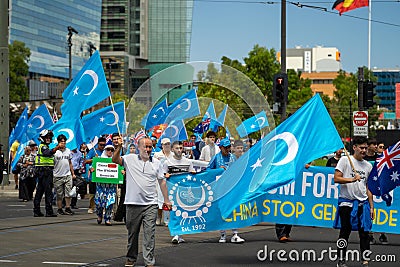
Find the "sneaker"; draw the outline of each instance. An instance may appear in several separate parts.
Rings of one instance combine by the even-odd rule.
[[[157,218],[156,221],[156,226],[158,226],[162,225],[161,220],[161,218]]]
[[[241,244],[245,242],[246,241],[237,234],[234,234],[231,239],[231,243],[234,243]]]
[[[361,263],[361,266],[364,267],[368,267],[369,266],[369,262],[367,261],[365,261]]]
[[[370,235],[369,238],[370,245],[372,245],[376,244],[376,240],[374,239],[373,235]]]
[[[348,267],[348,266],[344,261],[340,261],[337,263],[337,267]]]
[[[125,267],[133,267],[135,262],[131,261],[132,260],[127,259],[125,263]]]
[[[72,208],[66,208],[64,212],[66,216],[67,215],[74,215],[74,212],[70,209]]]
[[[219,243],[226,243],[226,235],[221,235],[219,241]]]
[[[383,233],[382,233],[379,238],[379,241],[384,245],[385,245],[389,244],[387,236]]]
[[[88,214],[93,214],[94,213],[94,209],[89,208],[88,210]]]
[[[45,215],[41,212],[34,212],[34,217],[42,217]]]
[[[177,235],[173,237],[171,242],[174,244],[184,243],[185,241],[183,238],[178,235]]]
[[[284,236],[280,238],[279,237],[279,242],[284,243],[288,242],[289,241],[288,237]]]
[[[62,209],[58,209],[57,212],[57,214],[62,215],[66,215],[66,214]]]

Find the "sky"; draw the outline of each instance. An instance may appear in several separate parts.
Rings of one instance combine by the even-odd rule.
[[[220,63],[223,56],[243,62],[244,59],[256,44],[271,49],[280,50],[280,23],[281,1],[270,4],[263,4],[268,1],[250,0],[194,0],[190,61],[211,61]],[[304,48],[318,46],[338,48],[341,54],[342,69],[348,72],[356,73],[358,67],[368,66],[368,7],[364,7],[344,13],[340,17],[337,11],[331,9],[334,1],[316,0],[307,0],[299,4],[326,8],[328,12],[305,7],[301,8],[287,2],[286,48],[292,48],[299,46]],[[371,6],[372,23],[371,32],[371,68],[386,69],[400,68],[400,3],[395,0],[373,0]]]

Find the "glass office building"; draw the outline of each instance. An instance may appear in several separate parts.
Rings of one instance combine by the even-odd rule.
[[[63,0],[12,0],[10,6],[10,37],[9,39],[11,43],[16,40],[24,42],[27,47],[31,50],[31,55],[29,65],[29,71],[32,78],[37,80],[42,77],[65,78],[69,78],[69,50],[67,42],[68,36],[68,26],[73,27],[79,34],[74,33],[72,37],[72,78],[82,67],[89,56],[89,41],[98,49],[100,41],[101,7],[102,0],[71,0],[67,1]]]
[[[104,62],[111,62],[108,67],[111,84],[112,92],[123,92],[130,97],[135,94],[140,85],[151,76],[158,72],[175,64],[184,63],[189,60],[192,22],[193,0],[108,0],[103,0],[102,5],[101,46],[100,50]],[[147,93],[135,97],[139,102],[146,103],[153,102],[151,95]]]
[[[396,83],[400,83],[400,69],[374,69],[372,70],[374,77],[375,75],[378,79],[375,89],[376,93],[380,100],[379,105],[381,107],[386,108],[391,111],[395,111],[395,105],[396,100],[395,93]]]

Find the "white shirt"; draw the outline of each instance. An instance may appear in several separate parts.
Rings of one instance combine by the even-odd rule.
[[[358,199],[356,200],[363,201],[368,198],[367,193],[367,180],[370,173],[372,169],[372,167],[370,163],[364,160],[361,161],[357,160],[352,156],[350,156],[351,160],[353,163],[356,171],[363,180],[351,183],[340,184],[340,188],[339,197],[351,200]],[[349,162],[348,157],[341,157],[335,169],[343,173],[343,177],[348,179],[354,178],[355,175],[353,171]],[[352,203],[345,202],[340,205],[343,206],[352,206]]]
[[[126,189],[125,204],[146,205],[157,204],[157,189],[156,184],[158,183],[158,179],[164,179],[163,173],[163,169],[159,160],[154,158],[145,162],[139,158],[139,155],[133,154],[129,154],[122,156],[122,162],[124,167],[126,171]]]
[[[55,152],[54,157],[54,164],[53,175],[56,177],[63,177],[69,175],[71,175],[70,167],[69,163],[72,158],[71,151],[67,148],[66,147],[64,151],[58,150]]]
[[[176,159],[175,157],[171,157],[166,160],[163,165],[164,169],[164,173],[177,174],[189,172],[193,172],[194,170],[192,161],[188,159],[183,157],[180,159]]]
[[[210,151],[210,145],[207,145],[202,148],[200,158],[198,159],[209,162],[212,158],[213,156],[211,156]],[[220,151],[219,147],[217,145],[213,144],[215,149],[215,152],[214,156],[219,153]]]

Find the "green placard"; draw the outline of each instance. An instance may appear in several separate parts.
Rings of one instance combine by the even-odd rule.
[[[123,184],[123,175],[122,173],[123,167],[118,164],[114,163],[113,163],[111,158],[105,158],[95,157],[93,158],[92,167],[94,168],[94,172],[92,174],[92,182],[108,183],[113,184]]]

